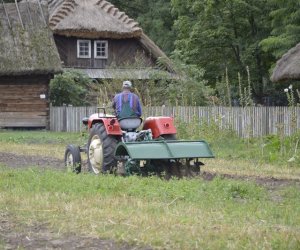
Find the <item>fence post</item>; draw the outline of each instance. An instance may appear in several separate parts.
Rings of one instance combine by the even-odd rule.
[[[64,105],[63,110],[63,132],[67,132],[67,109],[66,105]]]

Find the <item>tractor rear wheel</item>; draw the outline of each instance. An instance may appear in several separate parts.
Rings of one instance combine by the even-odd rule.
[[[80,148],[77,146],[71,145],[69,145],[66,147],[64,161],[68,171],[72,172],[77,173],[77,174],[81,172],[81,161]]]
[[[117,139],[114,137],[107,134],[105,126],[100,123],[96,123],[93,127],[90,133],[88,144],[88,153],[87,151],[88,159],[88,165],[89,171],[95,174],[111,172],[113,171],[117,164],[117,162],[114,156],[114,152],[117,144]]]

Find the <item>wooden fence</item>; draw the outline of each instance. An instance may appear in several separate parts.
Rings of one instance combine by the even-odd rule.
[[[200,122],[205,122],[209,123],[213,122],[222,128],[232,128],[241,137],[257,137],[272,134],[291,135],[298,129],[300,129],[300,108],[280,107],[247,107],[245,108],[239,107],[158,107],[143,107],[143,113],[144,117],[153,116],[172,116],[180,119],[185,122],[191,122],[196,119]],[[59,131],[76,132],[81,130],[82,126],[81,121],[83,117],[87,117],[92,114],[97,112],[97,107],[51,107],[50,112],[50,131]]]

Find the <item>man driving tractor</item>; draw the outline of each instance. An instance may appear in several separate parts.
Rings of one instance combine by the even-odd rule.
[[[123,81],[123,91],[115,96],[113,100],[113,107],[117,116],[106,114],[105,108],[103,108],[103,113],[99,112],[91,115],[88,119],[83,120],[89,131],[89,138],[87,143],[81,147],[73,145],[68,145],[65,152],[65,164],[72,172],[81,173],[81,151],[87,154],[89,171],[95,174],[104,173],[115,173],[121,175],[129,175],[136,174],[145,176],[156,174],[160,176],[164,175],[169,179],[172,175],[183,176],[197,176],[200,172],[200,166],[204,164],[198,158],[215,158],[206,142],[202,140],[194,141],[180,141],[176,140],[176,135],[177,131],[174,125],[174,118],[166,116],[155,116],[146,118],[143,123],[140,117],[142,113],[141,105],[139,97],[135,94],[131,92],[133,84],[129,81]]]
[[[133,117],[141,117],[142,113],[141,103],[139,97],[135,94],[131,92],[132,88],[132,83],[129,81],[124,81],[123,84],[123,88],[122,86],[123,92],[119,93],[114,97],[112,106],[118,119]]]

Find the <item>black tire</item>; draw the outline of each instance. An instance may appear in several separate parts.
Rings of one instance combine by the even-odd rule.
[[[77,146],[71,145],[69,145],[66,147],[64,159],[65,165],[68,171],[79,174],[81,171],[81,159],[80,148]]]
[[[117,141],[116,137],[108,135],[107,134],[106,130],[104,125],[100,123],[96,123],[91,130],[88,142],[87,152],[88,158],[88,165],[89,171],[95,174],[99,174],[100,172],[105,173],[109,172],[110,173],[116,168],[117,162],[114,156],[114,152],[117,145]],[[101,146],[97,146],[100,142]]]

